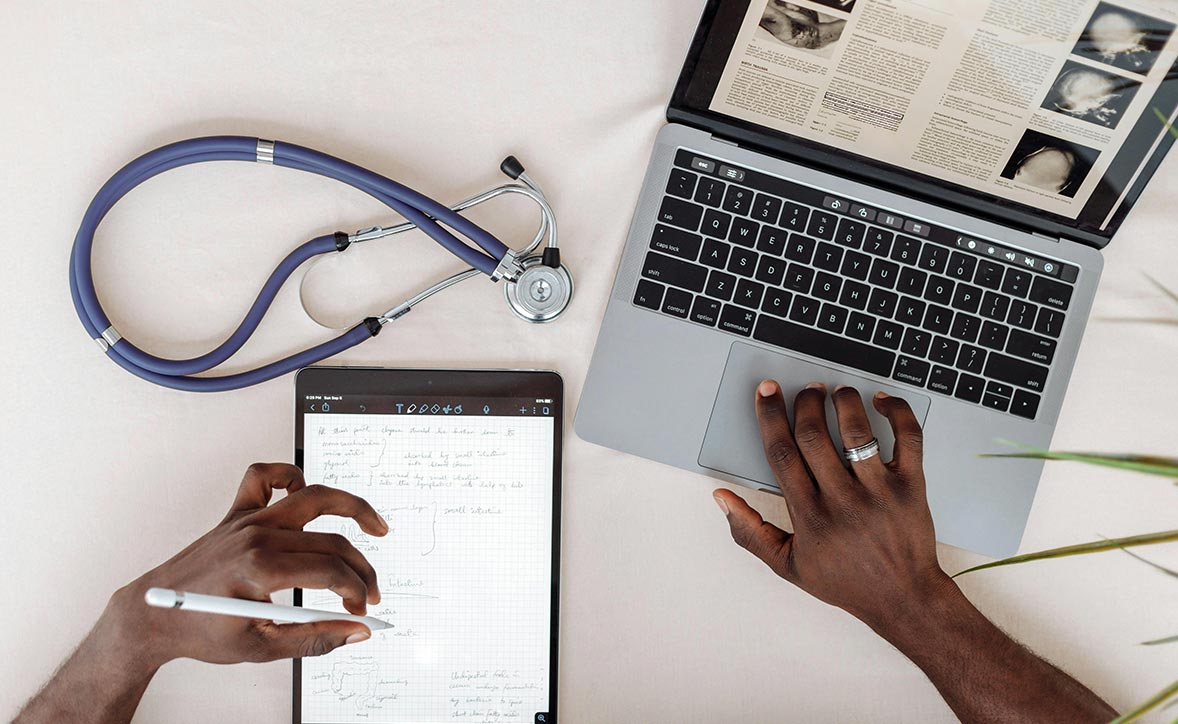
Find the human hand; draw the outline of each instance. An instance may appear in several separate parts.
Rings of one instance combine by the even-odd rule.
[[[879,631],[899,612],[909,610],[956,586],[938,565],[932,519],[926,499],[922,460],[922,431],[915,416],[906,401],[880,393],[872,400],[877,411],[889,420],[896,442],[893,459],[885,465],[878,455],[847,468],[828,431],[825,410],[826,388],[812,383],[796,395],[794,426],[791,430],[781,389],[774,381],[764,381],[757,389],[756,408],[766,454],[784,498],[794,530],[792,535],[767,522],[739,496],[723,488],[713,495],[728,520],[734,540],[766,563],[778,575],[825,602],[842,608]],[[841,386],[832,393],[844,449],[868,444],[874,437],[858,391]]]
[[[363,624],[340,621],[288,624],[226,616],[151,608],[144,603],[144,594],[151,586],[269,602],[271,592],[290,588],[329,589],[339,594],[348,612],[364,615],[367,603],[379,603],[380,597],[375,571],[362,554],[342,535],[302,531],[306,524],[324,514],[353,518],[369,535],[382,536],[389,531],[386,523],[365,500],[343,491],[317,485],[307,486],[300,469],[288,464],[254,464],[247,471],[228,514],[220,524],[171,559],[114,593],[97,631],[107,631],[123,640],[132,636],[143,647],[136,655],[152,668],[172,659],[186,657],[213,663],[256,662],[324,654],[344,644],[366,640],[371,634]],[[269,502],[274,488],[286,489],[287,497],[269,506]]]

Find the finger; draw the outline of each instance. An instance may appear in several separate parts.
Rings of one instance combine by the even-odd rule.
[[[292,552],[315,553],[337,556],[353,569],[364,583],[368,590],[367,600],[368,604],[377,604],[381,601],[376,571],[362,553],[344,536],[339,534],[275,529],[264,529],[265,533],[259,543],[260,547],[281,552]]]
[[[888,419],[893,431],[895,445],[891,465],[906,480],[914,484],[922,484],[923,478],[922,464],[923,460],[923,433],[919,423],[909,404],[901,398],[889,396],[881,391],[872,400],[877,411]]]
[[[332,515],[351,518],[357,522],[363,531],[371,535],[382,536],[388,532],[388,525],[369,503],[361,498],[345,491],[320,485],[310,485],[256,514],[252,521],[282,528],[301,529],[308,523],[323,515]]]
[[[350,612],[357,615],[365,615],[368,595],[367,587],[359,575],[340,557],[328,554],[310,553],[265,552],[259,555],[260,559],[249,574],[255,584],[261,587],[264,594],[295,587],[320,590],[331,590],[342,598],[344,607]]]
[[[274,488],[286,489],[289,494],[304,488],[305,482],[302,471],[296,466],[283,463],[254,463],[246,471],[235,499],[230,509],[230,513],[263,508],[268,505]]]
[[[786,404],[780,387],[775,381],[767,380],[758,385],[755,405],[764,449],[768,461],[784,497],[792,520],[798,520],[794,513],[813,507],[817,492],[812,478],[807,470],[794,441],[786,411]]]
[[[837,492],[851,483],[851,478],[843,464],[843,458],[836,450],[830,435],[826,417],[825,407],[826,387],[818,383],[811,383],[800,391],[795,400],[794,435],[798,448],[810,469],[820,492]]]
[[[832,394],[842,443],[845,449],[857,448],[871,443],[875,438],[859,391],[849,386],[839,385]],[[885,480],[886,470],[878,454],[866,460],[850,463],[859,480],[870,486]]]
[[[255,661],[261,662],[287,658],[299,658],[321,656],[342,646],[361,642],[370,638],[371,631],[362,624],[344,621],[325,621],[305,624],[277,624],[270,622],[258,622],[256,629],[261,639]]]
[[[718,489],[712,494],[718,505],[727,518],[734,541],[765,563],[776,573],[783,578],[792,579],[792,567],[789,563],[793,536],[772,524],[765,521],[762,516],[739,496],[726,489]]]

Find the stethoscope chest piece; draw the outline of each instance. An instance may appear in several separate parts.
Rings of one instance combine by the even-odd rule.
[[[505,297],[512,311],[523,320],[535,323],[542,323],[554,320],[569,306],[573,292],[573,279],[565,266],[554,268],[544,265],[540,256],[533,256],[520,261],[523,271],[514,282],[507,282],[504,288]]]

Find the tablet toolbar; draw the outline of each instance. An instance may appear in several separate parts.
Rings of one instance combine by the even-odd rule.
[[[462,397],[412,397],[378,396],[328,396],[306,395],[303,402],[304,412],[322,414],[370,414],[420,416],[525,416],[552,417],[555,412],[554,400],[549,399],[523,398],[497,398],[493,399]]]

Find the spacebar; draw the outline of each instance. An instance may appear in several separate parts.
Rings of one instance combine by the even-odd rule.
[[[884,377],[890,377],[896,356],[893,352],[864,344],[762,314],[754,331],[753,338],[776,346]]]

